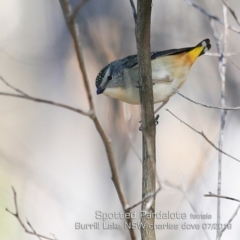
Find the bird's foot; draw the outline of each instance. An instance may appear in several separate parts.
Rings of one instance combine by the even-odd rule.
[[[158,125],[159,121],[158,123],[158,120],[160,116],[158,113],[155,117],[155,125]]]
[[[157,114],[154,119],[155,119],[155,126],[158,125],[159,121],[158,122],[159,118],[159,114]],[[141,123],[139,127],[139,131],[142,131],[142,125]],[[139,121],[139,123],[143,122],[141,121]]]

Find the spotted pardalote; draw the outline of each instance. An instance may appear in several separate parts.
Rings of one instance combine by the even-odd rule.
[[[205,39],[195,46],[191,47],[161,51],[151,53],[152,80],[153,86],[153,91],[154,103],[161,102],[165,104],[174,93],[174,89],[179,89],[186,80],[191,67],[197,58],[207,52],[211,48],[210,39]],[[140,104],[140,101],[138,85],[138,62],[137,55],[133,55],[114,61],[109,64],[101,70],[97,76],[96,81],[97,95],[102,93],[110,97],[132,104]]]

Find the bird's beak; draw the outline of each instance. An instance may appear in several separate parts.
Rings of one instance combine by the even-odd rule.
[[[98,87],[96,92],[98,95],[104,92],[105,89],[101,87]]]

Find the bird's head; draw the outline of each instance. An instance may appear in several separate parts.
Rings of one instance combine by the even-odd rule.
[[[111,68],[111,64],[109,64],[103,68],[98,74],[96,78],[95,84],[97,89],[97,92],[95,93],[99,94],[103,93],[105,89],[106,89],[109,82],[110,81],[112,80]]]
[[[115,62],[110,63],[99,72],[96,78],[95,84],[97,89],[96,93],[98,94],[105,93],[108,91],[107,90],[112,90],[122,86],[122,74],[119,67],[119,62],[117,61],[113,61]],[[106,89],[106,92],[103,91],[105,91]]]

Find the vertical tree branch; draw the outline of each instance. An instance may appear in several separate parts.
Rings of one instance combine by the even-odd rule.
[[[155,148],[155,124],[153,102],[152,77],[151,75],[150,46],[150,34],[151,14],[151,10],[152,0],[137,0],[137,15],[136,34],[138,54],[139,74],[139,86],[141,106],[142,134],[142,143],[143,153],[142,190],[142,196],[143,200],[148,194],[155,192],[156,185]],[[149,228],[149,224],[154,225],[154,217],[150,218],[142,217],[141,221],[145,226],[145,228],[141,228],[141,232],[142,240],[156,240],[154,228]],[[150,203],[149,207],[149,201],[144,201],[142,205],[142,210],[147,212],[151,214],[155,212],[155,197]]]
[[[220,55],[219,60],[219,71],[221,83],[221,107],[225,107],[226,106],[225,93],[226,71],[226,60],[225,55],[227,46],[228,30],[227,12],[227,8],[223,3],[224,30],[224,37],[222,45],[222,48],[220,45],[220,39],[217,45],[218,47],[218,51]],[[220,127],[219,144],[219,149],[223,149],[224,134],[226,119],[227,110],[221,110],[221,123]],[[218,179],[217,194],[221,196],[222,169],[222,154],[223,153],[219,152],[218,163]],[[221,222],[221,200],[219,197],[217,200],[217,226],[219,226]],[[216,239],[219,240],[221,237],[221,229],[217,228],[217,232]]]
[[[77,12],[72,10],[70,5],[69,0],[60,0],[61,6],[69,28],[70,32],[72,36],[80,69],[83,76],[83,80],[90,108],[90,117],[95,125],[96,128],[103,142],[106,152],[109,165],[111,170],[112,176],[112,180],[114,184],[119,198],[123,209],[125,213],[130,213],[129,207],[126,197],[123,191],[118,172],[110,140],[108,138],[97,116],[96,115],[94,106],[91,93],[89,82],[86,69],[81,46],[80,41],[79,27],[78,26],[75,19]],[[133,228],[130,228],[129,231],[131,239],[135,240],[136,238]],[[132,226],[132,217],[126,219],[129,226]]]

